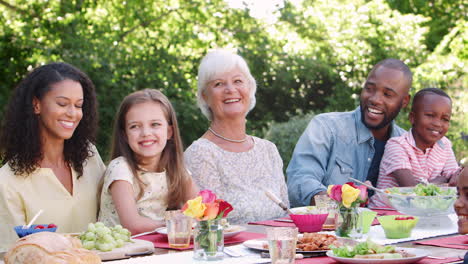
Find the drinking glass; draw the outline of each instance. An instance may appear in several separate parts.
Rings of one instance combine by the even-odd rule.
[[[298,228],[288,227],[267,227],[266,229],[267,237],[269,245],[269,253],[271,258],[272,264],[292,264],[295,262],[296,246],[298,234]]]
[[[179,210],[175,210],[173,211],[166,211],[165,217],[167,229],[168,242],[170,247],[175,248],[185,248],[189,247],[192,233],[192,218],[185,215]]]
[[[335,213],[336,215],[337,206],[336,202],[329,197],[329,196],[325,194],[323,195],[318,195],[314,196],[315,202],[315,204],[320,213],[324,213],[322,214],[328,213],[327,219],[326,220],[322,228],[323,229],[335,229],[336,225],[336,220]]]

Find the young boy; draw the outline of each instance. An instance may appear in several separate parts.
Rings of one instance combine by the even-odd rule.
[[[411,111],[409,115],[409,119],[412,125],[411,130],[398,137],[392,138],[387,142],[380,166],[379,176],[378,180],[377,187],[383,189],[393,187],[397,187],[414,186],[420,182],[425,181],[436,184],[447,183],[452,186],[456,185],[459,168],[453,152],[451,142],[445,136],[448,130],[451,116],[452,101],[450,97],[442,90],[435,88],[428,88],[418,91],[414,97]],[[383,202],[376,197],[370,201],[372,206],[384,206]]]

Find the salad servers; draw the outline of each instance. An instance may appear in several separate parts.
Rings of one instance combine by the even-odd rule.
[[[277,196],[270,191],[269,190],[265,190],[265,192],[264,192],[266,196],[279,206],[285,211],[289,214],[294,214]]]
[[[386,194],[388,194],[383,191],[383,190],[373,187],[373,186],[363,182],[351,177],[349,177],[350,180],[365,186],[368,188],[380,193]]]

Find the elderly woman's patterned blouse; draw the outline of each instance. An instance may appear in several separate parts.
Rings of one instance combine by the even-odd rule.
[[[234,152],[226,151],[207,139],[201,138],[194,142],[185,152],[186,164],[200,190],[211,189],[219,198],[231,203],[234,209],[228,216],[229,223],[238,224],[275,218],[285,215],[284,211],[264,194],[264,190],[270,190],[289,206],[286,183],[282,169],[283,164],[276,146],[269,141],[252,136],[254,143],[254,147],[246,152]]]

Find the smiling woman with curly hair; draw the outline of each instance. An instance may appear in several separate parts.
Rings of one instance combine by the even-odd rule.
[[[13,226],[27,224],[39,210],[44,210],[35,223],[44,224],[55,223],[58,227],[58,232],[79,232],[85,230],[88,223],[96,221],[98,206],[99,183],[105,167],[94,145],[97,126],[96,96],[94,86],[88,76],[74,66],[64,63],[51,63],[37,68],[27,75],[14,90],[5,114],[0,137],[0,156],[4,164],[0,171],[0,232],[3,236],[0,240],[0,251],[7,248],[16,238]]]

